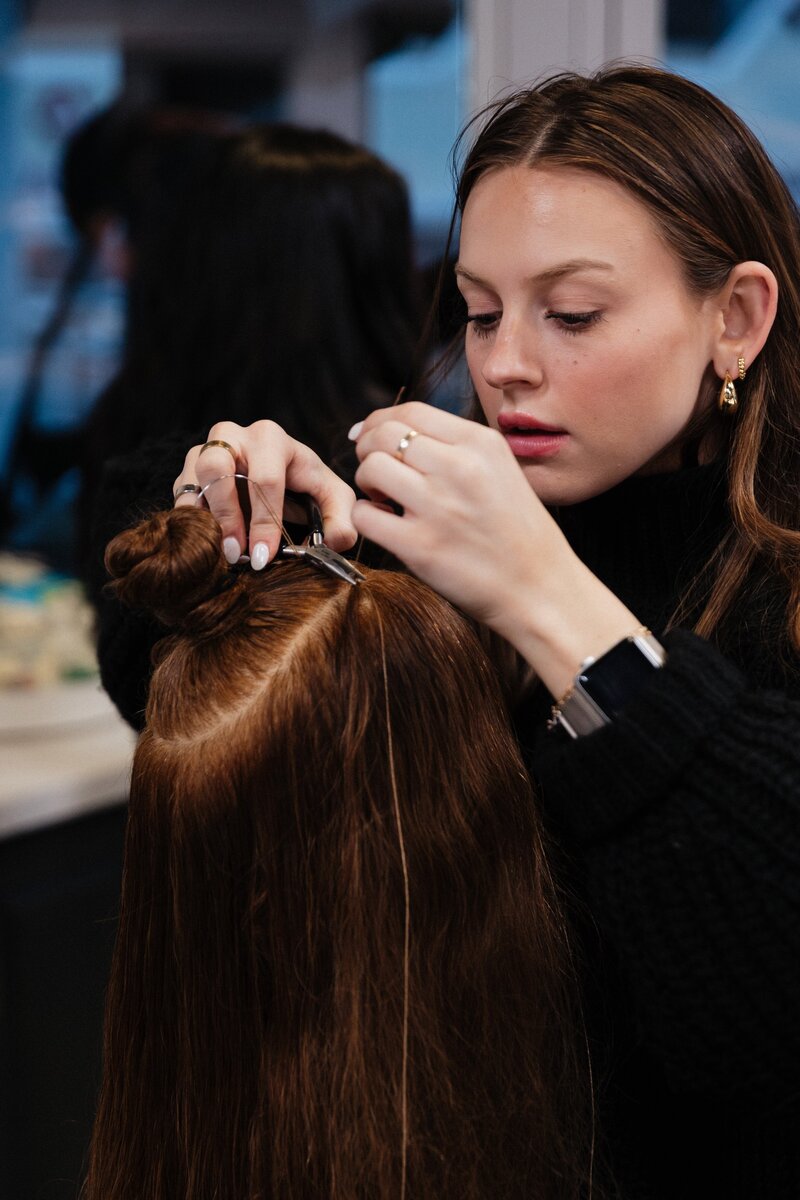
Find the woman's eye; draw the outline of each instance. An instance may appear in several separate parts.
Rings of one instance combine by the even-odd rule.
[[[496,328],[499,322],[501,314],[497,312],[468,315],[467,322],[477,337],[488,337]]]
[[[574,333],[579,333],[592,326],[602,319],[602,313],[598,310],[586,312],[578,312],[548,311],[545,315],[547,320],[555,320],[565,332]]]

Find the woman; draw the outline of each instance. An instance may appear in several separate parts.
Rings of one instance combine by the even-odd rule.
[[[732,112],[701,88],[658,69],[622,66],[591,77],[559,76],[499,103],[478,135],[460,171],[458,280],[465,299],[465,350],[482,416],[472,423],[414,402],[373,414],[357,429],[359,501],[309,451],[268,423],[212,426],[209,447],[191,449],[175,487],[199,486],[237,464],[263,485],[270,507],[279,511],[284,483],[319,498],[331,543],[343,549],[363,534],[512,645],[539,681],[516,710],[517,731],[571,879],[586,903],[575,910],[584,935],[593,1038],[604,1087],[601,1118],[624,1196],[790,1198],[800,1193],[797,1127],[800,865],[800,660],[800,451],[798,366],[800,243],[796,208],[760,145]],[[225,535],[263,563],[274,555],[278,535],[265,506],[255,502],[248,530],[232,496],[220,486],[212,505]],[[105,632],[111,686],[115,653],[131,672],[130,637],[112,616]],[[118,676],[116,695],[132,694]]]
[[[353,584],[293,559],[260,574],[226,564],[218,525],[208,511],[181,509],[158,514],[112,541],[106,559],[121,601],[152,610],[174,631],[160,652],[133,769],[120,925],[108,997],[103,1084],[92,1147],[86,1200],[234,1200],[274,1197],[400,1200],[403,1196],[575,1200],[593,1193],[586,1054],[578,1051],[569,949],[542,847],[536,810],[494,674],[469,623],[435,593],[409,576],[379,570]]]

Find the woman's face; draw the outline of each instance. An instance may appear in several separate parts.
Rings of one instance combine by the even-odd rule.
[[[468,309],[465,355],[488,424],[503,433],[536,494],[547,504],[573,503],[601,493],[634,473],[674,469],[680,462],[680,436],[711,390],[713,345],[721,324],[719,305],[691,294],[684,281],[679,260],[664,242],[646,208],[620,185],[591,172],[571,168],[514,166],[489,172],[475,185],[463,213],[457,278]]]

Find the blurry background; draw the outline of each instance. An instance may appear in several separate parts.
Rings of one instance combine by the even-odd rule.
[[[33,349],[51,317],[76,239],[59,188],[59,169],[66,140],[91,114],[120,97],[131,107],[158,104],[219,111],[247,119],[278,119],[325,127],[369,146],[403,172],[411,189],[417,257],[423,268],[436,261],[451,208],[448,154],[463,119],[505,86],[555,67],[589,68],[625,54],[664,62],[714,89],[754,126],[794,189],[800,185],[798,78],[800,4],[795,0],[461,0],[227,0],[24,0],[0,0],[0,347],[0,488],[8,489]],[[38,434],[67,440],[77,434],[88,410],[118,361],[124,318],[124,229],[108,228],[88,278],[77,291],[67,319],[48,347],[28,413]],[[16,516],[2,543],[42,551],[56,566],[69,567],[69,553],[59,554],[58,511],[75,494],[74,474],[57,479],[59,443],[53,440],[51,469],[56,479],[45,508],[36,502],[24,477],[13,482]]]
[[[91,406],[118,366],[125,324],[126,228],[112,219],[89,231],[92,253],[82,259],[75,214],[66,212],[61,166],[67,140],[93,115],[119,99],[129,108],[156,105],[223,114],[234,121],[283,120],[329,129],[368,146],[400,170],[411,190],[415,261],[427,273],[440,258],[453,198],[448,156],[457,131],[469,115],[507,86],[560,67],[593,68],[622,55],[665,63],[709,87],[740,112],[766,144],[795,194],[800,195],[800,2],[796,0],[223,0],[0,0],[0,491],[3,533],[0,545],[0,1023],[0,1200],[75,1197],[90,1123],[99,1059],[100,1013],[118,886],[127,769],[133,740],[97,687],[89,615],[72,574],[69,515],[78,482],[69,461]],[[20,464],[21,435],[36,447],[47,482],[45,502]],[[81,164],[71,186],[96,188],[99,179],[80,179]]]

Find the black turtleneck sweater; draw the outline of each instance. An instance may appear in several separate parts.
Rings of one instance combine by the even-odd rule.
[[[516,717],[532,770],[583,903],[591,998],[588,1015],[601,1069],[601,1114],[624,1197],[666,1200],[787,1200],[800,1198],[800,661],[785,650],[777,588],[740,600],[724,638],[726,654],[682,627],[662,636],[669,661],[610,726],[579,740],[542,733],[542,698],[534,697]],[[715,466],[629,480],[608,493],[556,514],[578,556],[655,632],[662,634],[685,587],[699,574],[729,525],[722,470]]]
[[[544,730],[550,698],[535,692],[515,715],[520,740],[536,781],[572,899],[587,982],[586,1018],[597,1064],[600,1128],[624,1200],[795,1200],[800,1199],[800,662],[785,650],[780,621],[780,596],[764,587],[739,603],[723,639],[724,652],[681,627],[662,635],[669,660],[611,725],[577,741]],[[557,518],[578,556],[659,636],[667,627],[679,596],[730,527],[722,471],[714,466],[630,480],[598,498],[557,512]],[[151,508],[167,506],[188,440],[184,437],[111,464],[99,508],[97,564],[106,539]],[[127,720],[140,727],[149,671],[149,650],[160,631],[101,596],[99,568],[92,588],[99,604],[99,649],[103,682]]]

